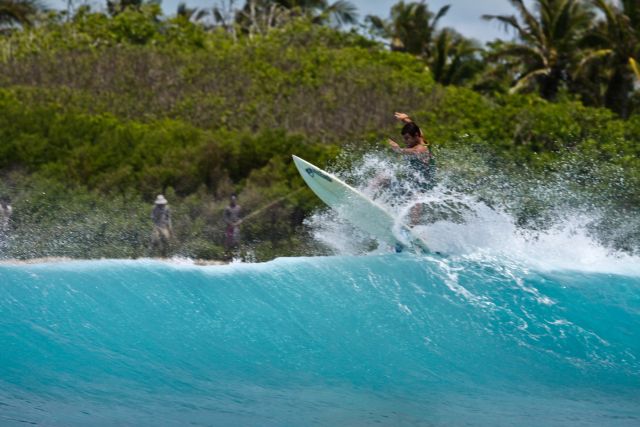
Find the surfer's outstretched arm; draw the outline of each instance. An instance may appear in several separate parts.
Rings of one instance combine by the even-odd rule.
[[[388,138],[387,142],[391,147],[393,151],[401,153],[402,151],[402,149],[397,142],[390,138]]]
[[[413,155],[429,151],[424,145],[417,145],[413,147],[409,148],[403,148],[396,142],[392,139],[389,138],[387,142],[390,146],[392,150],[398,153],[403,154]]]
[[[413,122],[411,118],[405,113],[399,112],[395,112],[394,115],[394,117],[404,123],[409,123]]]

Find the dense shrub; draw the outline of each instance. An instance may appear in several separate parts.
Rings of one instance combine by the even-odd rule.
[[[291,162],[291,153],[323,165],[333,160],[345,145],[353,155],[373,149],[398,128],[393,111],[408,111],[422,126],[441,158],[441,170],[454,171],[467,182],[488,182],[496,173],[515,175],[526,169],[532,182],[564,174],[566,185],[601,197],[600,206],[633,217],[640,207],[640,119],[618,120],[607,110],[586,107],[568,97],[552,104],[533,95],[496,95],[488,98],[466,88],[437,86],[422,62],[409,56],[387,51],[376,43],[354,34],[341,32],[299,21],[263,36],[235,40],[226,33],[204,29],[181,18],[163,19],[155,7],[129,10],[112,18],[84,10],[67,23],[58,21],[0,38],[0,192],[15,200],[14,238],[9,255],[23,257],[47,255],[90,256],[144,256],[148,253],[149,207],[156,193],[165,192],[174,206],[176,237],[171,253],[199,257],[219,257],[223,255],[221,216],[229,194],[237,190],[246,212],[258,212],[242,229],[257,259],[320,249],[307,247],[301,221],[319,203],[304,186]],[[523,224],[539,224],[550,219],[542,209],[547,201],[532,193],[515,212]],[[635,251],[640,238],[612,238],[618,247]]]

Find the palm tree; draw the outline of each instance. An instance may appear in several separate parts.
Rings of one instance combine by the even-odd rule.
[[[339,0],[331,4],[324,2],[324,6],[317,10],[317,14],[311,18],[313,22],[319,24],[334,23],[338,26],[351,25],[356,24],[358,20],[357,8],[353,4],[346,0]]]
[[[244,6],[236,15],[236,20],[244,30],[250,33],[263,32],[271,28],[276,27],[289,20],[296,17],[307,17],[312,23],[324,25],[329,24],[334,24],[338,26],[353,24],[357,23],[357,15],[356,8],[348,0],[338,0],[331,4],[324,0],[247,0]]]
[[[580,0],[535,0],[536,15],[524,5],[524,0],[510,0],[511,4],[516,8],[520,16],[520,20],[512,15],[483,15],[483,19],[500,21],[507,30],[511,29],[515,32],[516,40],[499,44],[498,49],[493,52],[492,58],[508,57],[517,58],[518,76],[511,91],[515,92],[537,85],[541,96],[550,100],[555,98],[562,84],[569,84],[572,68],[577,62],[579,41],[589,27],[593,16],[591,9]]]
[[[10,29],[16,26],[28,27],[34,25],[34,19],[39,12],[45,11],[45,7],[43,3],[38,0],[0,0],[0,31]]]
[[[247,0],[242,8],[236,11],[235,16],[235,22],[241,30],[250,36],[267,32],[270,29],[282,25],[288,19],[288,12],[283,6],[272,0]],[[218,22],[218,16],[214,10],[214,16]]]
[[[466,38],[451,28],[446,28],[438,32],[434,41],[431,56],[427,58],[427,62],[436,81],[444,85],[460,85],[470,80],[483,68],[483,64],[478,55],[481,49],[477,42]]]
[[[115,16],[121,13],[128,8],[138,9],[144,4],[144,0],[107,0],[107,10],[111,16]]]
[[[209,14],[208,10],[188,7],[186,3],[182,2],[178,4],[176,12],[176,16],[181,18],[187,21],[199,22]]]
[[[218,0],[216,5],[208,11],[212,16],[214,25],[221,28],[232,36],[235,41],[237,38],[237,27],[236,23],[239,13],[235,5],[236,0]]]
[[[429,10],[427,4],[423,1],[405,4],[403,0],[394,5],[391,10],[390,20],[385,20],[370,14],[366,19],[374,33],[384,38],[391,39],[391,50],[403,51],[422,56],[429,56],[433,47],[433,40],[436,33],[436,28],[439,20],[448,12],[450,5],[443,6],[435,15]]]
[[[635,59],[640,57],[640,3],[636,0],[621,0],[621,9],[604,0],[592,0],[592,4],[601,12],[603,17],[585,38],[582,43],[590,48],[589,53],[581,63],[579,68],[580,76],[584,78],[586,73],[594,73],[593,66],[597,67],[604,75],[605,83],[604,105],[624,118],[629,116],[629,100],[634,88],[634,78],[637,70]]]

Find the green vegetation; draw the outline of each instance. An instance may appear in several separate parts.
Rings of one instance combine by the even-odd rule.
[[[398,4],[390,21],[369,17],[371,31],[393,42],[391,51],[376,40],[331,26],[354,21],[356,15],[349,3],[257,1],[235,11],[219,7],[203,12],[182,6],[177,16],[166,18],[156,4],[110,2],[108,15],[82,7],[72,13],[38,12],[34,2],[23,20],[2,15],[6,3],[0,0],[0,24],[6,23],[0,41],[0,197],[10,197],[14,208],[10,244],[3,255],[24,258],[44,256],[99,257],[149,257],[150,212],[155,195],[163,192],[170,202],[174,221],[173,254],[199,258],[224,258],[222,212],[230,194],[236,192],[246,213],[257,212],[243,227],[244,252],[258,261],[284,255],[323,253],[306,235],[303,219],[320,204],[304,186],[291,162],[291,153],[322,165],[335,161],[342,152],[350,162],[360,153],[379,147],[386,136],[397,132],[393,111],[408,111],[426,131],[440,159],[440,169],[457,189],[478,193],[489,202],[507,205],[523,227],[542,228],[552,222],[552,202],[531,183],[560,181],[608,215],[594,227],[604,241],[616,248],[636,252],[640,246],[640,227],[632,221],[623,235],[616,231],[625,218],[638,217],[640,206],[640,115],[633,114],[635,94],[632,86],[614,80],[633,81],[634,49],[605,48],[611,25],[632,25],[612,18],[629,10],[617,8],[597,22],[587,2],[539,0],[548,7],[540,20],[516,0],[522,23],[513,17],[493,17],[519,30],[518,43],[496,42],[486,51],[451,29],[437,29],[438,20],[448,9],[432,14],[424,3]],[[627,27],[626,41],[636,50],[635,29]],[[518,183],[509,195],[499,185],[505,182]],[[597,0],[597,8],[614,6]],[[421,33],[411,29],[427,22]],[[549,19],[559,26],[555,29],[544,23]],[[557,24],[562,18],[572,25]]]

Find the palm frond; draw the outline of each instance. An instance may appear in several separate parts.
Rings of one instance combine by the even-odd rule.
[[[435,28],[436,27],[439,20],[446,15],[450,8],[450,5],[446,5],[442,7],[441,7],[439,11],[436,14],[432,21],[431,27]]]
[[[634,58],[630,57],[628,63],[629,61],[629,65],[634,74],[636,78],[636,79],[640,80],[640,70],[636,61]]]
[[[346,0],[338,0],[324,9],[323,13],[330,17],[334,19],[339,26],[346,25],[351,25],[355,24],[358,20],[358,16],[357,9],[350,1]]]
[[[495,20],[500,22],[503,26],[506,32],[507,31],[512,28],[517,32],[520,38],[526,38],[527,34],[525,30],[521,27],[516,17],[512,15],[490,15],[486,14],[481,17],[486,20]]]
[[[594,62],[598,61],[611,56],[613,53],[613,49],[598,49],[600,50],[595,50],[588,53],[579,63],[574,74],[580,76],[588,66]]]
[[[517,57],[525,60],[526,61],[538,63],[541,66],[548,66],[548,61],[543,53],[536,47],[527,45],[511,43],[507,43],[502,46],[496,51],[490,54],[488,58],[509,57]],[[534,62],[530,60],[534,58]]]
[[[543,68],[541,69],[537,69],[530,72],[518,79],[517,83],[513,87],[509,89],[509,93],[513,94],[519,92],[524,89],[532,87],[536,83],[535,81],[538,77],[548,75],[550,70],[547,68]]]
[[[47,11],[47,9],[41,1],[37,0],[0,0],[0,25],[4,24],[9,26],[14,25],[29,26],[33,25],[35,16],[39,13]]]
[[[546,40],[539,22],[536,18],[527,8],[523,1],[524,0],[509,0],[510,2],[518,11],[526,25],[529,33],[530,33],[542,44]]]
[[[602,0],[592,0],[592,2],[604,15],[606,20],[609,25],[613,25],[616,21],[615,14],[611,7],[606,1]]]

